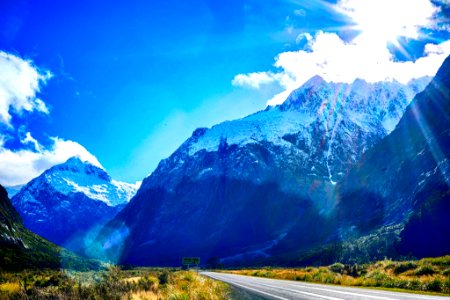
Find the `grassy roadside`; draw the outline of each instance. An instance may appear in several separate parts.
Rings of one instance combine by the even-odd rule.
[[[346,265],[338,263],[325,267],[285,268],[275,268],[269,267],[257,269],[227,270],[221,270],[224,272],[243,275],[319,283],[333,284],[347,286],[372,287],[403,291],[428,292],[446,294],[450,294],[450,256],[444,256],[435,258],[427,258],[416,261],[403,261],[401,262],[389,260],[378,261],[370,264],[356,265]]]
[[[230,288],[226,284],[212,280],[191,271],[183,271],[175,269],[162,269],[140,268],[128,270],[122,270],[117,267],[110,267],[107,271],[71,272],[64,270],[51,270],[12,272],[0,272],[0,299],[42,299],[128,299],[145,299],[149,300],[164,299],[176,300],[187,299],[212,300],[229,299]]]

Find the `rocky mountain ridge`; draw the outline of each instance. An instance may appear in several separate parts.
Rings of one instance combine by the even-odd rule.
[[[268,258],[271,254],[271,249],[281,242],[294,230],[304,236],[296,245],[299,250],[333,237],[331,230],[326,230],[328,217],[335,207],[335,186],[359,159],[363,153],[375,145],[394,128],[404,110],[416,93],[426,86],[430,79],[415,80],[408,87],[395,82],[372,84],[359,80],[351,84],[328,83],[319,77],[314,77],[289,97],[282,105],[259,112],[239,120],[225,122],[208,129],[200,128],[168,158],[160,162],[156,170],[144,180],[136,195],[130,202],[102,231],[97,239],[99,251],[104,250],[121,263],[177,265],[181,257],[192,255],[206,258],[216,256],[235,260]],[[323,226],[322,231],[311,230],[311,226]]]

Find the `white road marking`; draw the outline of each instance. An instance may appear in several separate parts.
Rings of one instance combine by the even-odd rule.
[[[440,296],[430,296],[417,294],[415,295],[407,294],[406,290],[403,292],[398,292],[401,297],[412,298],[416,299],[419,297],[423,299],[440,299],[435,297],[439,297],[443,298]],[[365,293],[369,293],[381,295],[385,295],[390,292],[388,291],[379,291],[372,289],[368,288],[364,288],[362,289]],[[290,284],[293,286],[300,286],[308,288],[311,286],[312,288],[314,285],[318,285],[318,283],[298,282],[295,283],[297,284]],[[350,288],[355,289],[355,287],[351,287],[347,286],[338,285],[336,286],[331,286],[337,290],[342,289],[348,289]],[[450,300],[450,298],[445,298],[443,299],[448,299]],[[332,289],[330,289],[334,291],[336,290]]]
[[[337,293],[342,294],[350,295],[354,296],[367,297],[375,299],[386,300],[398,300],[395,298],[393,298],[378,296],[371,295],[358,293],[348,292],[340,291],[333,289],[329,289],[316,287],[312,287],[301,285],[297,285],[289,284],[290,286],[303,287],[310,289],[319,290]]]
[[[237,285],[246,288],[256,291],[268,294],[269,295],[274,296],[256,289],[251,288],[248,286],[257,287],[264,286],[281,290],[284,290],[292,292],[299,294],[303,294],[309,296],[310,296],[321,299],[334,300],[345,300],[345,299],[333,297],[317,294],[301,291],[296,290],[283,287],[274,286],[261,283],[252,284],[246,283],[246,285],[242,285],[238,284],[233,280],[230,279],[225,276],[223,278],[231,284]],[[219,278],[215,278],[220,280],[220,276]]]
[[[252,288],[248,286],[242,285],[230,280],[228,280],[228,284],[229,283],[233,285],[238,286],[245,289],[251,290],[257,293],[263,294],[277,299],[284,300],[290,300],[290,299],[282,297],[272,294]],[[214,277],[210,276],[218,280],[224,281],[222,278],[222,280],[219,278]],[[226,280],[225,282],[227,282]]]
[[[303,282],[302,283],[285,280],[279,280],[266,278],[247,276],[232,274],[217,274],[214,273],[206,275],[218,280],[221,280],[245,289],[279,299],[288,299],[283,297],[271,294],[273,291],[276,295],[277,291],[289,293],[293,293],[287,297],[296,297],[292,294],[302,294],[308,296],[308,298],[316,298],[330,300],[341,300],[353,298],[383,300],[395,300],[409,298],[429,300],[434,299],[450,299],[450,297],[440,296],[414,295],[410,294],[385,291],[381,291],[366,289],[359,289],[342,286],[329,286],[311,283]],[[345,298],[340,298],[312,293],[301,290],[299,289],[308,289],[333,293],[340,294]],[[261,291],[257,288],[265,288],[271,293]]]
[[[331,300],[345,300],[345,299],[328,296],[317,294],[307,292],[298,290],[281,287],[282,290],[292,291],[291,292],[303,294],[316,297],[319,298]],[[263,284],[261,283],[260,285],[269,287],[274,288],[280,289],[280,287]]]

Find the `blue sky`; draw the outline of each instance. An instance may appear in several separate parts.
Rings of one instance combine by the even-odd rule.
[[[19,96],[5,101],[3,114],[12,116],[0,126],[2,138],[0,161],[18,161],[8,166],[7,174],[0,174],[0,184],[16,184],[65,158],[64,153],[81,152],[94,155],[115,179],[131,182],[140,180],[152,171],[160,160],[168,156],[198,127],[209,127],[221,121],[238,118],[264,108],[269,103],[276,104],[307,77],[323,71],[314,67],[306,70],[292,61],[303,50],[308,57],[324,48],[343,42],[342,51],[364,31],[379,38],[368,26],[359,26],[357,15],[352,15],[352,1],[308,1],[304,0],[230,1],[203,0],[185,1],[51,1],[1,0],[0,5],[0,50],[8,55],[4,62],[12,64],[15,57],[28,63],[36,72],[31,94],[22,94],[32,107],[14,105]],[[449,40],[448,1],[439,0],[432,3],[437,10],[433,11],[430,24],[420,23],[411,25],[418,34],[413,36],[410,32],[399,32],[397,37],[379,41],[393,56],[388,58],[381,50],[372,56],[391,62],[416,61],[421,58],[435,55],[429,71],[416,67],[418,75],[433,72],[448,46],[424,52],[425,45],[441,45]],[[329,80],[349,80],[356,76],[365,77],[363,73],[345,74],[338,72]],[[15,179],[7,176],[16,169],[24,170]],[[430,0],[413,0],[427,8]],[[391,64],[394,74],[405,72]],[[388,71],[386,67],[381,70],[380,79]],[[46,153],[35,157],[27,152]],[[412,15],[414,20],[420,20],[420,16]],[[7,88],[12,79],[2,85]],[[60,144],[63,150],[54,150]],[[401,75],[391,76],[398,79]]]

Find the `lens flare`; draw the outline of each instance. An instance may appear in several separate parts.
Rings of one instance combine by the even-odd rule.
[[[360,38],[369,39],[375,43],[379,42],[396,44],[399,37],[413,38],[417,40],[420,28],[430,28],[432,25],[432,17],[440,10],[428,0],[343,0],[338,3],[338,8],[355,22],[354,29],[361,31]]]

